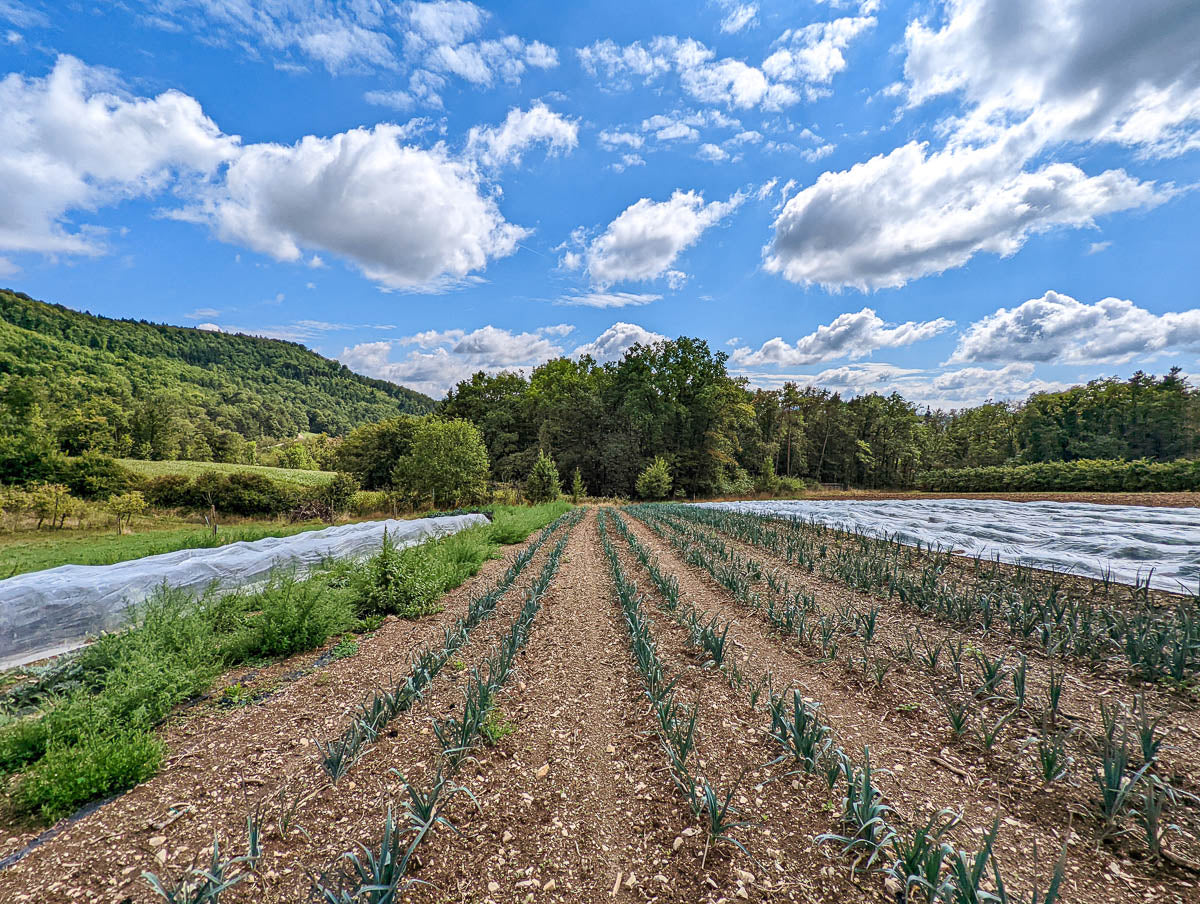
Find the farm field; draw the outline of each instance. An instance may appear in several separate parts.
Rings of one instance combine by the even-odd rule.
[[[1200,665],[1200,598],[952,556],[814,525],[681,504],[573,509],[442,597],[440,611],[414,620],[388,619],[343,658],[311,653],[227,673],[162,726],[167,754],[157,775],[29,847],[43,828],[10,817],[0,824],[0,861],[24,853],[0,871],[0,901],[162,901],[143,872],[164,886],[191,880],[192,901],[210,878],[230,883],[221,902],[391,901],[365,888],[379,881],[404,901],[989,901],[980,890],[1016,902],[1199,901],[1200,874],[1200,722],[1193,685]],[[221,690],[257,686],[273,692],[244,701]]]
[[[150,478],[168,475],[181,475],[192,477],[208,472],[229,473],[251,472],[273,479],[303,486],[322,486],[334,478],[335,472],[286,468],[258,465],[178,460],[162,461],[131,459],[117,459],[119,464],[142,477]]]

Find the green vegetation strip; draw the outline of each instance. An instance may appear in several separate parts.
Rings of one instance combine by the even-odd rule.
[[[285,537],[330,526],[322,521],[297,524],[271,523],[222,528],[215,534],[210,530],[191,527],[149,531],[137,534],[118,535],[110,533],[75,536],[67,534],[30,540],[15,539],[0,546],[0,579],[68,564],[87,565],[107,565],[187,549],[214,548],[241,541],[252,541],[270,537]]]
[[[302,581],[280,573],[259,590],[193,598],[165,587],[141,608],[138,627],[104,636],[78,654],[34,673],[34,678],[9,689],[0,711],[0,771],[21,773],[12,784],[8,804],[16,813],[52,822],[84,803],[129,788],[153,775],[163,760],[164,746],[153,730],[178,703],[203,692],[222,671],[246,662],[260,662],[318,648],[341,631],[373,629],[388,613],[413,618],[436,611],[439,596],[472,576],[502,543],[518,542],[570,508],[563,503],[529,508],[497,507],[493,523],[401,551],[389,543],[367,562],[339,561]]]

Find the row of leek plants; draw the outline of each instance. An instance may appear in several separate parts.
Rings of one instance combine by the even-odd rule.
[[[689,761],[696,749],[696,728],[698,704],[687,705],[676,701],[675,685],[679,677],[669,678],[653,634],[653,625],[643,606],[644,598],[637,586],[626,574],[607,529],[608,515],[603,509],[598,514],[598,527],[603,549],[608,561],[627,630],[632,654],[642,681],[643,689],[656,717],[656,733],[667,756],[670,774],[675,785],[688,804],[694,817],[703,822],[706,838],[702,868],[712,845],[728,843],[749,854],[743,843],[731,834],[734,830],[752,825],[749,821],[738,820],[739,813],[731,806],[738,784],[733,784],[723,796],[710,782],[694,774]]]
[[[323,766],[333,784],[343,777],[392,720],[418,702],[439,672],[468,641],[472,630],[493,615],[498,604],[550,537],[571,518],[573,513],[566,513],[547,526],[536,539],[517,555],[512,563],[491,588],[470,600],[466,612],[445,628],[440,644],[423,646],[413,654],[409,674],[390,688],[381,689],[357,707],[348,726],[341,735],[326,742],[316,741]]]
[[[555,576],[573,527],[582,519],[584,509],[575,509],[563,516],[566,531],[550,552],[540,573],[526,592],[524,602],[508,633],[504,634],[481,668],[472,670],[466,682],[462,715],[434,721],[433,730],[441,749],[439,765],[427,790],[422,789],[395,770],[408,798],[403,801],[399,824],[389,806],[378,846],[374,850],[360,844],[360,851],[342,855],[342,874],[331,883],[324,877],[315,884],[324,904],[395,904],[401,894],[421,881],[408,875],[414,853],[439,825],[458,833],[444,812],[454,798],[463,795],[479,806],[473,794],[466,787],[451,783],[452,776],[480,745],[498,693],[512,673],[517,655],[527,642],[544,597]]]
[[[945,621],[990,631],[1005,630],[1020,641],[1037,644],[1047,655],[1068,655],[1096,662],[1124,663],[1136,677],[1148,681],[1181,684],[1192,681],[1200,667],[1200,594],[1184,597],[1166,615],[1152,605],[1148,578],[1131,589],[1131,606],[1098,600],[1067,592],[1061,579],[1030,568],[1004,568],[975,559],[975,580],[950,581],[943,578],[952,555],[946,549],[907,545],[894,537],[874,537],[801,519],[787,519],[679,505],[655,507],[666,513],[714,528],[840,583],[883,599],[897,599]]]

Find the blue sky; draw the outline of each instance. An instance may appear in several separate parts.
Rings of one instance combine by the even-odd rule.
[[[293,338],[356,369],[438,395],[472,371],[527,368],[560,353],[612,358],[634,341],[689,334],[731,354],[731,369],[768,388],[790,378],[850,393],[897,390],[919,402],[950,407],[1174,364],[1200,374],[1200,270],[1196,250],[1200,205],[1200,7],[1192,0],[1007,0],[649,3],[396,3],[377,0],[131,0],[115,4],[0,0],[0,206],[0,284],[94,313]]]

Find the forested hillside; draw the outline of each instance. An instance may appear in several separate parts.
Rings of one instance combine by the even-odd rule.
[[[75,454],[88,450],[147,458],[197,457],[227,460],[216,447],[265,438],[288,438],[305,431],[341,435],[358,425],[406,413],[426,413],[435,407],[433,400],[413,390],[362,376],[295,343],[128,320],[108,319],[37,301],[23,294],[0,290],[0,393],[35,406],[64,452]]]

